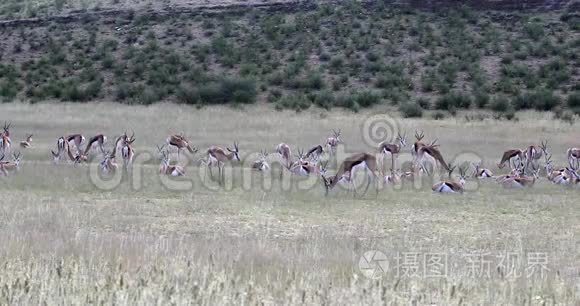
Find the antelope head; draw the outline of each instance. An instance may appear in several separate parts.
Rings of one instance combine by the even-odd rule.
[[[127,137],[127,135],[125,132],[125,141],[127,145],[131,145],[135,140],[135,134],[133,131],[132,134],[130,137]]]
[[[421,141],[424,137],[424,135],[423,131],[415,131],[415,137],[417,142]]]
[[[4,129],[4,134],[7,136],[11,135],[10,134],[10,130],[11,124],[10,122],[5,122],[4,124],[3,131]]]
[[[233,153],[233,158],[238,161],[240,161],[239,152],[239,150],[237,142],[234,142],[234,148],[233,150],[228,147],[227,150],[232,153]]]
[[[337,131],[333,129],[333,133],[334,137],[338,143],[342,143],[342,141],[340,137],[341,137],[341,131],[340,129]]]
[[[403,148],[407,146],[407,141],[406,132],[402,134],[401,135],[399,131],[397,134],[396,141],[398,141],[401,148]]]
[[[453,177],[452,176],[453,171],[455,170],[456,166],[451,166],[451,164],[449,165],[448,174],[449,178]]]
[[[461,185],[464,185],[466,180],[466,177],[467,167],[462,166],[462,167],[459,168],[460,175],[460,179],[459,181]]]
[[[543,153],[546,155],[548,154],[548,142],[547,140],[543,140],[541,141],[541,145],[540,147]]]
[[[265,150],[261,150],[260,155],[259,153],[259,158],[262,162],[266,161],[268,154],[269,153]]]
[[[14,164],[17,166],[19,165],[21,158],[21,154],[20,152],[17,152],[13,153]]]
[[[299,148],[297,149],[298,153],[296,156],[299,161],[302,162],[304,159],[304,154],[303,150],[302,150]]]
[[[328,161],[324,161],[326,162],[320,164],[320,173],[322,174],[326,174],[327,170]]]

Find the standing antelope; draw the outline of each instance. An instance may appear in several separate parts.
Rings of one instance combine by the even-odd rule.
[[[0,152],[4,154],[6,154],[10,152],[11,142],[10,135],[10,131],[11,123],[7,123],[5,122],[4,124],[3,131],[0,135]]]
[[[416,156],[418,152],[421,147],[422,147],[426,145],[422,142],[423,137],[424,139],[424,135],[423,131],[417,132],[419,131],[415,131],[415,136],[416,140],[412,147],[411,152],[414,157]]]
[[[253,169],[259,171],[266,171],[270,169],[270,167],[267,161],[267,158],[268,154],[265,149],[260,152],[259,159],[254,162],[251,167]]]
[[[79,155],[81,155],[82,151],[81,146],[85,141],[85,137],[81,134],[72,134],[66,137],[67,143],[73,142],[76,148],[78,156]],[[70,149],[70,145],[68,148]]]
[[[18,152],[14,153],[13,154],[13,161],[3,161],[4,155],[1,155],[0,160],[0,172],[7,177],[9,172],[17,172],[19,169],[19,165],[21,157],[21,154]]]
[[[474,165],[475,170],[473,174],[474,177],[477,178],[483,179],[484,178],[489,178],[493,177],[493,173],[489,169],[481,167],[482,162],[477,162],[479,163],[472,163],[473,167]]]
[[[325,146],[327,146],[329,150],[328,150],[330,154],[334,154],[338,145],[338,144],[342,143],[341,134],[341,130],[335,131],[334,128],[332,131],[334,135],[326,139]]]
[[[290,167],[292,163],[291,158],[291,151],[289,146],[285,143],[280,143],[276,148],[276,154],[277,152],[280,156],[282,160],[283,165],[287,168],[289,168]]]
[[[181,134],[173,134],[175,135],[170,135],[166,140],[167,144],[170,146],[176,147],[177,151],[177,158],[179,161],[180,151],[185,148],[192,154],[194,154],[198,151],[197,148],[191,146],[188,140]]]
[[[100,152],[104,152],[104,146],[107,141],[107,137],[101,133],[90,138],[85,149],[84,154],[86,156],[93,147],[98,148]]]
[[[234,141],[234,148],[233,150],[226,146],[227,151],[220,147],[216,146],[210,147],[207,151],[208,156],[207,161],[207,165],[210,172],[210,175],[213,179],[213,174],[211,168],[217,165],[219,177],[218,181],[223,182],[225,179],[225,174],[223,173],[225,162],[235,160],[240,161],[238,144]]]
[[[459,181],[452,180],[452,173],[455,168],[455,166],[448,168],[449,180],[445,180],[435,184],[431,187],[434,192],[445,193],[463,193],[464,189],[466,174],[466,169],[462,167],[459,168],[460,173],[460,177]]]
[[[56,164],[65,156],[65,151],[67,148],[65,137],[61,137],[57,139],[57,152],[51,151],[53,158],[53,163]]]
[[[516,161],[517,159],[520,163],[524,161],[525,156],[523,151],[518,149],[512,149],[505,151],[502,156],[501,160],[498,164],[498,168],[502,169],[503,168],[504,168],[506,161],[510,167],[510,169],[515,169],[516,167]],[[513,163],[513,168],[512,165],[512,161]]]
[[[402,136],[399,132],[396,138],[396,143],[388,143],[385,141],[379,144],[378,150],[381,155],[381,162],[386,154],[390,154],[392,163],[391,164],[391,170],[395,169],[395,156],[401,152],[402,148],[406,147],[407,145],[406,132]],[[383,173],[385,170],[383,166]]]
[[[540,146],[531,145],[526,148],[525,151],[526,167],[528,167],[530,163],[534,164],[533,163],[538,161],[543,155],[548,153],[547,145],[547,141],[542,141]]]
[[[580,167],[580,148],[574,148],[576,147],[572,148],[569,148],[566,153],[569,163],[574,163],[575,167]]]
[[[164,145],[161,147],[157,146],[158,150],[161,156],[160,159],[161,159],[161,163],[159,169],[159,173],[166,175],[177,177],[178,176],[184,176],[185,174],[185,170],[182,166],[176,165],[171,165],[169,156],[167,152],[163,150]]]
[[[124,169],[127,170],[131,168],[135,153],[133,147],[132,149],[132,145],[135,140],[135,134],[133,131],[132,136],[128,137],[126,133],[120,138],[121,142],[121,153],[123,160],[124,165]],[[119,143],[119,138],[118,141]]]
[[[26,138],[27,139],[20,142],[20,147],[24,149],[29,148],[32,146],[32,138],[33,134],[28,134]]]
[[[377,185],[377,193],[378,191],[378,185],[379,171],[376,158],[374,155],[367,153],[359,153],[350,156],[342,162],[338,170],[334,176],[326,177],[322,174],[321,176],[323,180],[326,191],[325,195],[328,195],[329,190],[333,189],[338,182],[347,181],[353,186],[353,194],[355,197],[357,193],[356,186],[354,179],[355,172],[359,170],[370,170],[370,173],[367,172],[369,180],[365,190],[365,194],[368,189],[371,179],[375,178]]]

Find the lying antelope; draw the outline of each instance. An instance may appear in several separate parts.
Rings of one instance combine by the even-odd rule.
[[[10,131],[11,123],[7,123],[5,122],[4,124],[3,131],[0,135],[0,153],[5,154],[9,153],[10,151],[11,146]]]
[[[213,146],[208,149],[207,152],[208,157],[206,162],[210,173],[211,178],[213,179],[213,174],[211,168],[215,165],[218,169],[219,179],[218,181],[222,182],[226,179],[223,172],[223,168],[226,162],[234,160],[240,161],[238,144],[234,141],[234,148],[233,150],[228,147],[227,146],[225,151],[223,148],[217,146]]]
[[[341,131],[340,129],[337,131],[333,129],[332,131],[334,135],[326,139],[325,146],[328,147],[328,151],[332,154],[336,152],[336,149],[339,144],[342,143],[341,135]]]
[[[389,143],[385,141],[379,144],[378,151],[381,155],[381,162],[385,156],[390,153],[391,159],[391,170],[395,169],[395,158],[407,144],[406,134],[405,132],[402,136],[399,132],[396,138],[396,143]],[[382,170],[385,171],[385,169]]]
[[[505,151],[502,156],[501,160],[498,164],[498,168],[503,169],[505,166],[506,161],[510,167],[510,169],[515,169],[516,167],[516,161],[523,162],[525,158],[524,152],[522,150],[516,149],[511,149],[506,151]],[[512,165],[513,162],[513,167]]]
[[[191,154],[195,154],[198,150],[197,148],[191,146],[188,140],[181,134],[173,134],[175,135],[171,135],[166,139],[166,143],[171,147],[175,147],[177,150],[177,158],[179,161],[180,151],[183,149],[187,149]]]
[[[259,155],[259,156],[258,160],[254,161],[252,164],[251,168],[258,171],[266,171],[270,169],[270,167],[267,161],[268,152],[267,154],[266,150],[262,150]]]
[[[459,169],[460,173],[460,177],[459,181],[452,180],[452,173],[456,166],[448,168],[448,172],[449,176],[449,180],[445,180],[435,184],[431,187],[434,192],[445,193],[463,193],[464,189],[466,174],[466,168],[460,167]]]
[[[377,183],[377,193],[378,191],[378,180],[380,171],[379,171],[376,158],[374,155],[367,153],[359,153],[350,156],[342,162],[338,170],[335,175],[328,177],[321,175],[326,191],[326,195],[340,182],[347,181],[353,188],[353,195],[356,196],[357,192],[354,177],[355,173],[360,170],[369,170],[371,173],[367,173],[369,180],[364,192],[363,195],[367,192],[370,182],[373,178],[373,175]]]
[[[33,134],[28,134],[25,140],[21,141],[20,143],[20,147],[24,149],[29,148],[32,146],[32,138]]]
[[[391,171],[390,175],[385,175],[383,179],[383,183],[386,185],[395,185],[400,183],[402,179],[405,174],[400,171],[400,169],[394,169],[396,170],[391,169]]]
[[[482,163],[480,162],[476,163],[472,163],[473,166],[475,170],[473,174],[474,177],[480,179],[491,178],[493,177],[493,173],[488,169],[481,166]]]
[[[178,176],[183,176],[185,175],[185,171],[184,167],[177,165],[171,165],[169,156],[166,151],[162,150],[164,146],[160,147],[158,147],[159,152],[161,156],[161,163],[159,169],[159,173],[166,175],[177,177]]]
[[[19,166],[21,158],[21,156],[20,152],[15,152],[17,153],[13,153],[13,160],[11,161],[3,161],[4,155],[0,155],[0,172],[7,177],[10,172],[16,172],[19,170]]]
[[[519,175],[507,177],[500,182],[504,188],[518,188],[529,187],[533,186],[537,178],[538,178],[539,168],[533,168],[531,176],[526,175],[522,174],[525,172],[525,168],[519,168]]]

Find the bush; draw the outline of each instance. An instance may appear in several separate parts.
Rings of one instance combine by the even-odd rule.
[[[428,98],[424,97],[419,97],[416,102],[421,108],[427,110],[431,109],[431,102]]]
[[[476,106],[476,107],[481,108],[485,108],[488,104],[490,100],[490,98],[488,94],[484,92],[478,91],[476,92],[475,93],[473,99]]]
[[[504,113],[505,112],[509,111],[512,107],[510,103],[509,99],[502,95],[495,97],[490,105],[490,109],[496,112]]]
[[[293,109],[297,111],[299,111],[304,110],[309,108],[311,104],[309,100],[303,95],[299,94],[295,95],[291,95],[285,96],[278,100],[276,104],[276,108],[279,109]]]
[[[567,104],[571,109],[573,111],[577,114],[580,114],[580,92],[572,92],[567,98]]]
[[[435,112],[432,114],[432,118],[435,120],[441,120],[445,118],[445,114],[442,112]]]
[[[439,110],[446,110],[450,111],[456,109],[469,108],[471,105],[471,98],[464,94],[456,92],[452,92],[438,98],[435,104],[435,108]]]
[[[368,107],[376,104],[380,101],[380,97],[377,93],[370,91],[364,91],[357,93],[354,98],[355,102],[356,102],[362,107]]]
[[[560,98],[554,95],[552,91],[545,89],[541,89],[534,92],[522,94],[518,95],[514,100],[513,104],[516,109],[530,109],[532,108],[541,111],[548,111],[553,109],[560,104]]]
[[[421,107],[416,103],[408,102],[409,103],[404,103],[399,106],[399,111],[401,112],[402,116],[406,118],[417,117],[422,117],[423,113],[423,111]]]

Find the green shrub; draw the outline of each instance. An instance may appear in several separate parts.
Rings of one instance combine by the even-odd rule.
[[[573,111],[577,114],[580,114],[580,92],[572,92],[574,93],[570,93],[568,97],[566,102],[567,104],[571,109]]]
[[[478,91],[474,93],[473,100],[477,108],[485,108],[488,104],[490,100],[490,98],[488,94],[484,92],[480,91]]]
[[[297,111],[299,111],[304,110],[309,108],[311,104],[309,100],[303,95],[299,94],[293,94],[295,95],[291,95],[283,96],[281,99],[280,98],[276,104],[276,108],[279,109],[293,109]]]
[[[502,95],[498,96],[495,96],[490,105],[490,109],[496,112],[504,113],[505,112],[509,111],[512,107],[508,98]]]
[[[541,89],[536,91],[518,95],[513,101],[512,105],[513,104],[516,109],[530,109],[532,108],[541,111],[548,111],[553,109],[560,104],[560,98],[554,95],[552,91],[545,89]]]
[[[423,113],[423,111],[421,107],[416,103],[409,102],[407,103],[402,103],[399,107],[399,111],[401,112],[402,116],[406,118],[417,117],[422,117]]]
[[[355,94],[354,99],[361,107],[368,107],[376,104],[380,102],[380,96],[376,93],[372,91],[362,91]]]
[[[446,110],[451,111],[457,109],[465,109],[470,107],[472,102],[470,97],[462,93],[456,92],[452,92],[442,96],[437,99],[435,104],[435,108],[439,110]]]
[[[430,99],[429,99],[425,97],[419,97],[416,102],[421,108],[427,110],[431,109],[431,103]]]

